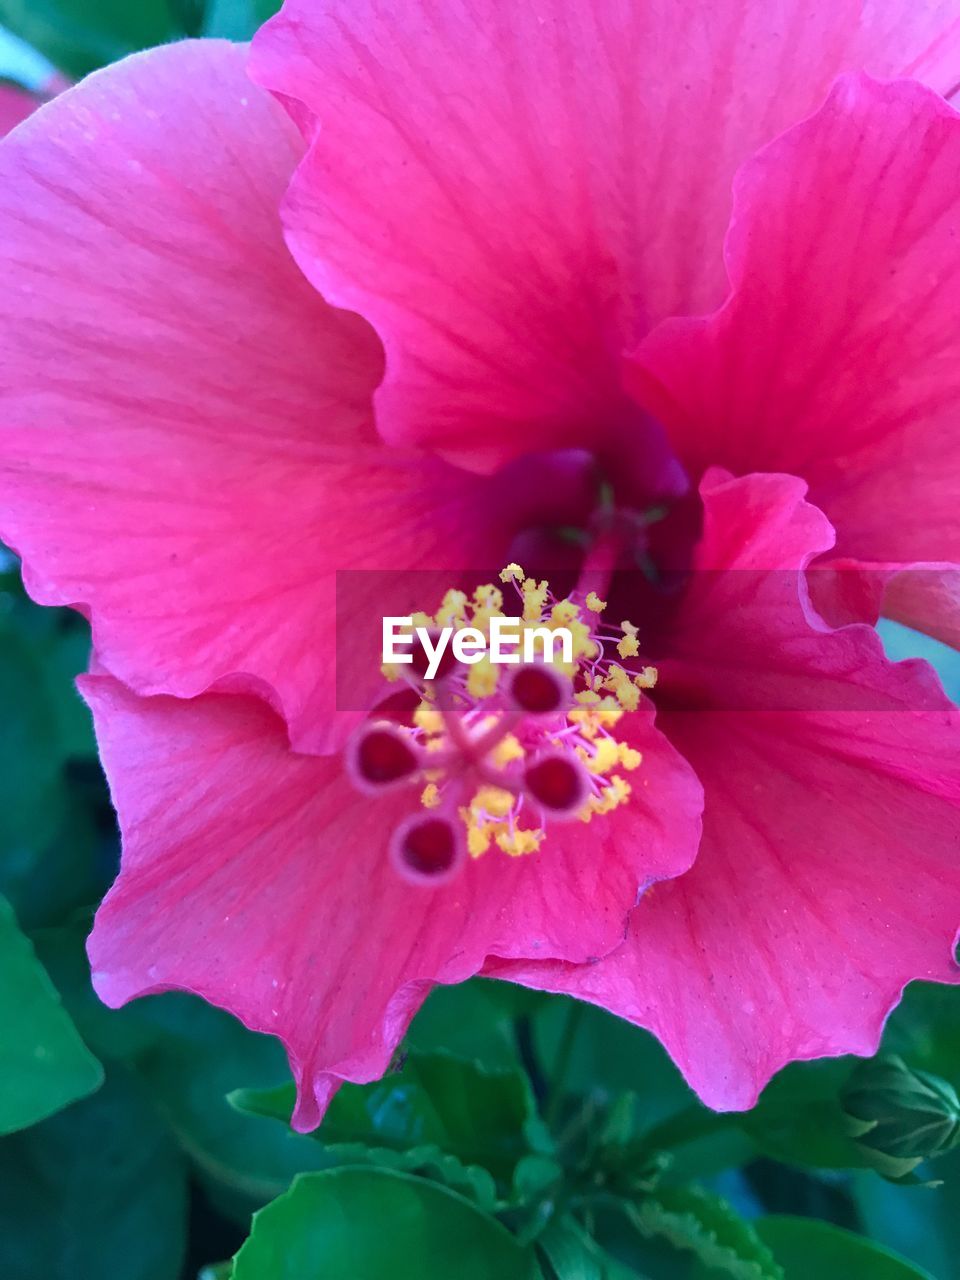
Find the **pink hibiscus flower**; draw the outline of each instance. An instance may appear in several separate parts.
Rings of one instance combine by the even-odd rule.
[[[960,224],[960,119],[948,104],[960,53],[957,3],[797,4],[552,0],[525,7],[454,1],[291,0],[255,40],[249,80],[244,50],[219,42],[181,43],[109,67],[47,107],[0,147],[0,220],[9,260],[3,296],[2,536],[20,552],[36,600],[81,608],[92,620],[97,672],[83,679],[125,838],[121,875],[101,908],[90,944],[96,987],[109,1005],[168,987],[189,988],[285,1041],[300,1089],[295,1125],[313,1127],[339,1081],[376,1078],[431,987],[481,973],[588,998],[655,1031],[711,1107],[748,1107],[769,1075],[789,1059],[872,1050],[908,979],[955,980],[952,951],[960,911],[958,717],[924,663],[887,663],[871,625],[878,609],[957,637]],[[574,684],[554,691],[460,684],[444,703],[401,714],[368,643],[337,642],[338,623],[400,611],[417,585],[484,586],[476,566],[572,567],[582,642]],[[614,632],[599,667],[591,583],[634,627]],[[538,618],[554,609],[534,578],[524,598]]]

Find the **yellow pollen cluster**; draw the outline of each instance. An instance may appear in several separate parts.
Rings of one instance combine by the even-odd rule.
[[[575,598],[553,599],[547,582],[527,577],[519,564],[509,564],[499,575],[504,588],[488,582],[470,594],[451,588],[434,616],[416,614],[412,625],[428,628],[474,627],[489,637],[492,619],[520,616],[520,650],[526,630],[568,628],[573,641],[572,661],[566,664],[555,654],[553,668],[573,680],[573,701],[547,722],[525,718],[505,694],[501,669],[486,656],[469,666],[464,676],[442,691],[427,686],[412,718],[420,749],[437,757],[436,767],[427,768],[420,801],[425,810],[440,809],[448,784],[464,825],[469,855],[479,857],[494,847],[511,857],[537,852],[546,836],[542,818],[537,828],[522,824],[541,819],[536,802],[524,803],[523,763],[545,750],[572,753],[590,778],[591,794],[575,816],[586,823],[628,802],[632,786],[623,775],[641,767],[642,754],[612,734],[622,717],[638,708],[643,691],[654,687],[657,672],[652,666],[633,673],[604,657],[604,643],[615,646],[621,659],[636,658],[640,650],[637,627],[625,620],[618,630],[598,624],[607,603],[591,590],[579,604]],[[470,745],[482,741],[483,766],[457,764],[461,756],[470,761]],[[474,776],[470,769],[478,769],[479,780],[457,798],[457,788]],[[516,600],[513,610],[504,608],[504,592],[507,587]],[[403,673],[401,668],[384,669],[391,679]]]
[[[513,793],[504,789],[487,785],[478,789],[469,806],[460,809],[460,816],[466,824],[468,851],[475,859],[488,851],[493,843],[508,856],[520,856],[537,851],[545,835],[544,831],[520,828],[510,819],[516,801]]]

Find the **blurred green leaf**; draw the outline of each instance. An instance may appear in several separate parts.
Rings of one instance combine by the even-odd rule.
[[[95,1090],[103,1080],[102,1067],[85,1046],[60,1001],[60,997],[38,959],[28,939],[20,932],[9,904],[0,897],[0,1024],[4,1028],[0,1046],[0,1133],[8,1133],[33,1124]]]
[[[737,1280],[783,1280],[783,1271],[749,1222],[741,1217],[722,1199],[698,1188],[665,1188],[627,1207],[628,1218],[637,1230],[647,1238],[662,1238],[678,1250],[691,1253],[699,1262]]]
[[[739,1173],[743,1192],[753,1203],[749,1203],[748,1217],[758,1216],[761,1212],[769,1214],[789,1213],[818,1218],[855,1230],[859,1227],[859,1217],[849,1189],[851,1179],[849,1174],[782,1163],[763,1157],[751,1162]]]
[[[953,1151],[937,1163],[936,1173],[944,1182],[935,1188],[927,1186],[907,1187],[887,1182],[868,1172],[855,1176],[853,1191],[863,1229],[871,1238],[903,1255],[941,1280],[957,1280],[960,1268],[960,1151]]]
[[[233,1264],[232,1260],[219,1263],[204,1267],[198,1275],[197,1280],[232,1280],[233,1272]]]
[[[785,1280],[810,1280],[814,1275],[819,1280],[912,1280],[932,1280],[929,1274],[888,1250],[854,1233],[832,1225],[807,1218],[784,1216],[771,1216],[757,1220],[756,1227],[757,1233],[773,1252],[782,1267]]]
[[[140,1000],[129,1010],[154,1032],[147,1046],[131,1063],[193,1163],[208,1194],[219,1209],[245,1227],[250,1213],[286,1189],[297,1172],[326,1167],[329,1163],[321,1149],[307,1137],[281,1128],[267,1120],[237,1112],[225,1098],[242,1081],[257,1081],[267,1086],[289,1075],[285,1056],[278,1040],[249,1031],[233,1017],[193,997],[172,994]]]
[[[631,1091],[641,1099],[641,1125],[646,1128],[691,1106],[696,1098],[658,1041],[649,1033],[592,1005],[584,1005],[576,1040],[571,1052],[565,1081],[569,1090],[589,1093],[599,1087],[610,1094]],[[556,1059],[568,1016],[569,1000],[554,996],[540,1004],[536,1018],[536,1043],[540,1058],[549,1065]]]
[[[165,1130],[132,1081],[120,1074],[109,1077],[103,1088],[91,1098],[29,1130],[0,1142],[0,1235],[5,1279],[31,1280],[178,1280],[183,1262],[187,1203],[184,1164]]]
[[[416,1016],[408,1032],[405,1044],[412,1049],[426,1051],[442,1050],[476,1062],[485,1067],[516,1067],[518,1060],[515,1032],[515,1017],[550,998],[507,983],[474,978],[465,984],[439,985],[433,990]]]
[[[89,964],[85,948],[86,935],[92,922],[92,910],[67,924],[33,931],[32,940],[38,956],[50,976],[85,1043],[105,1062],[133,1062],[162,1037],[163,1033],[148,1016],[148,1002],[134,1002],[120,1009],[110,1009],[99,1000],[91,985]]]
[[[209,0],[204,20],[203,35],[241,41],[249,40],[259,27],[279,9],[281,0]]]
[[[429,1276],[464,1280],[543,1280],[533,1250],[520,1245],[501,1225],[446,1188],[399,1173],[378,1169],[339,1169],[299,1176],[291,1190],[256,1215],[251,1235],[235,1258],[233,1280],[310,1280],[322,1276],[337,1280],[421,1280]]]
[[[943,1076],[955,1082],[960,1074],[960,989],[952,986],[915,981],[909,985],[900,1004],[893,1013],[884,1034],[882,1048],[884,1052],[899,1054],[912,1066]]]
[[[177,17],[176,6],[161,0],[81,0],[0,0],[0,22],[39,51],[64,72],[77,77],[135,51],[150,47],[192,32]]]
[[[242,1080],[268,1087],[290,1076],[285,1055],[277,1040],[247,1030],[236,1019],[194,997],[172,994],[143,998],[115,1011],[104,1007],[91,988],[82,928],[63,927],[39,932],[35,943],[85,1040],[103,1060],[127,1064],[144,1084],[181,1142],[212,1202],[225,1214],[246,1228],[250,1213],[286,1190],[297,1172],[327,1167],[331,1163],[314,1141],[257,1116],[239,1114],[225,1098]]]
[[[786,1163],[817,1168],[864,1168],[870,1162],[849,1135],[840,1102],[840,1093],[857,1059],[835,1058],[792,1064],[777,1074],[763,1092],[755,1108],[735,1117],[762,1153]]]
[[[486,1205],[493,1204],[495,1188],[490,1175],[506,1190],[518,1163],[533,1147],[546,1146],[546,1135],[536,1118],[535,1107],[525,1078],[517,1069],[487,1069],[447,1054],[410,1052],[400,1069],[365,1087],[346,1083],[335,1095],[316,1137],[326,1152],[340,1162],[372,1159],[385,1166],[431,1173]],[[231,1102],[239,1109],[289,1122],[296,1095],[291,1084],[269,1091],[240,1090],[231,1095]]]
[[[388,1147],[365,1131],[365,1137],[327,1143],[319,1131],[313,1135],[323,1141],[323,1152],[331,1164],[344,1165],[370,1164],[421,1175],[441,1182],[487,1209],[493,1209],[497,1202],[496,1184],[487,1169],[465,1164],[455,1156],[446,1153],[435,1143],[416,1143],[408,1147],[403,1144]],[[267,1117],[289,1124],[295,1101],[295,1087],[290,1083],[271,1090],[236,1090],[228,1096],[232,1106],[251,1115]],[[343,1088],[365,1088],[347,1085]]]
[[[54,836],[42,845],[30,842],[0,850],[0,890],[12,903],[24,929],[30,932],[59,923],[76,911],[92,905],[104,892],[115,869],[115,842],[99,828],[99,820],[80,789],[69,785],[67,789],[68,807]]]
[[[86,666],[90,645],[85,622],[67,610],[43,609],[29,602],[13,569],[0,572],[0,703],[4,713],[0,726],[0,891],[11,900],[24,929],[54,923],[75,906],[95,900],[104,891],[110,870],[109,859],[103,856],[104,836],[97,823],[105,818],[108,834],[113,823],[96,757],[89,713],[74,687],[74,677]]]
[[[539,1237],[538,1248],[546,1258],[555,1280],[607,1280],[607,1269],[598,1248],[574,1219],[564,1218],[551,1224]]]
[[[65,755],[59,737],[60,725],[42,651],[15,630],[6,616],[0,623],[0,707],[4,708],[0,728],[0,850],[24,844],[41,845],[50,840],[62,819],[64,807],[61,773]]]

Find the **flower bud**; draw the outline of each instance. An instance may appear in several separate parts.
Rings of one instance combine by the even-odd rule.
[[[897,1179],[906,1176],[922,1161],[950,1150],[960,1142],[960,1100],[952,1086],[937,1076],[908,1066],[899,1056],[885,1055],[862,1063],[854,1071],[841,1094],[841,1103],[846,1119],[847,1132],[855,1141],[872,1166],[886,1178]]]

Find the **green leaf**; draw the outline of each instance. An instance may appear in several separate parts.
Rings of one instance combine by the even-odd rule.
[[[464,1178],[474,1184],[474,1191],[484,1200],[490,1199],[464,1169],[475,1166],[488,1171],[503,1186],[509,1185],[518,1162],[532,1149],[544,1146],[547,1140],[538,1121],[527,1081],[517,1069],[490,1070],[447,1054],[410,1052],[399,1070],[368,1086],[345,1084],[337,1093],[316,1136],[329,1153],[355,1159],[362,1156],[361,1147],[400,1154],[397,1167],[411,1168],[430,1162],[441,1171],[443,1154],[457,1163],[444,1166],[455,1184],[466,1190]],[[230,1096],[234,1105],[243,1110],[289,1121],[295,1097],[292,1085],[263,1093],[243,1089]]]
[[[455,1277],[460,1280],[543,1280],[533,1250],[520,1245],[499,1223],[444,1187],[383,1169],[340,1169],[299,1176],[289,1192],[255,1215],[252,1234],[234,1259],[233,1280],[423,1280],[427,1277]]]
[[[791,1064],[780,1072],[764,1090],[755,1109],[736,1117],[758,1149],[771,1158],[803,1167],[838,1169],[867,1168],[869,1161],[850,1136],[840,1102],[840,1093],[856,1060],[846,1057]]]
[[[243,1080],[270,1084],[289,1075],[283,1048],[274,1038],[250,1032],[231,1016],[190,996],[165,995],[136,1002],[137,1016],[154,1031],[152,1038],[132,1064],[192,1161],[208,1194],[220,1210],[246,1227],[251,1212],[287,1189],[295,1173],[326,1167],[330,1162],[314,1141],[254,1116],[241,1114],[229,1105],[225,1096]]]
[[[4,1028],[0,1044],[0,1133],[7,1133],[30,1126],[96,1089],[104,1079],[101,1066],[85,1046],[60,1001],[59,995],[37,959],[30,942],[19,930],[8,902],[0,897],[0,1024]]]
[[[367,1141],[402,1149],[414,1142],[432,1143],[467,1164],[483,1166],[500,1180],[508,1183],[518,1160],[530,1149],[524,1131],[535,1122],[535,1108],[525,1077],[518,1071],[488,1070],[450,1055],[410,1053],[400,1070],[371,1086],[346,1086],[337,1093],[319,1136],[326,1142]]]
[[[102,836],[96,826],[101,801],[107,810],[106,788],[97,765],[89,714],[74,686],[74,676],[86,666],[90,645],[85,623],[65,610],[42,609],[27,601],[14,573],[0,573],[0,796],[0,891],[11,900],[24,929],[54,923],[76,906],[95,900],[103,892],[106,868],[97,857]]]
[[[91,985],[89,963],[85,948],[86,935],[92,922],[92,913],[87,913],[83,919],[67,925],[33,931],[32,939],[37,955],[56,987],[73,1021],[85,1042],[103,1062],[132,1061],[160,1040],[162,1034],[149,1018],[150,1001],[136,1001],[120,1009],[110,1009],[99,1000]]]
[[[744,1162],[753,1152],[753,1146],[730,1116],[719,1116],[700,1104],[659,1042],[649,1033],[594,1006],[584,1006],[566,1074],[566,1091],[599,1100],[600,1105],[625,1091],[637,1095],[635,1126],[638,1138],[649,1136],[646,1151],[669,1150],[673,1153],[667,1180],[679,1182],[705,1177]],[[553,997],[541,1004],[535,1017],[537,1050],[540,1060],[550,1065],[556,1058],[567,1021],[568,998]]]
[[[550,1224],[538,1239],[538,1246],[548,1261],[556,1280],[605,1280],[605,1268],[598,1249],[573,1219],[565,1218]]]
[[[774,1253],[782,1267],[785,1280],[808,1280],[814,1276],[819,1280],[851,1280],[862,1277],[872,1280],[933,1280],[930,1275],[889,1250],[849,1231],[814,1219],[777,1215],[759,1219],[755,1225],[758,1234]]]
[[[184,1165],[174,1145],[133,1082],[121,1074],[110,1077],[99,1093],[44,1123],[0,1142],[0,1234],[4,1277],[30,1280],[178,1280],[183,1263],[187,1199]]]
[[[427,1052],[441,1050],[486,1067],[514,1069],[518,1064],[514,1021],[522,1006],[531,1007],[550,998],[512,984],[482,979],[474,979],[460,985],[439,985],[433,990],[411,1025],[405,1043],[411,1049]]]
[[[197,1280],[232,1280],[233,1274],[233,1263],[231,1259],[227,1261],[210,1265],[203,1268],[198,1275]]]
[[[783,1280],[783,1271],[751,1225],[720,1198],[694,1187],[669,1187],[626,1207],[628,1218],[639,1232],[648,1239],[662,1238],[679,1250],[692,1253],[700,1262],[738,1280]]]
[[[77,77],[134,51],[150,47],[191,32],[178,17],[174,6],[163,0],[73,0],[0,0],[0,23],[32,45],[64,71]]]
[[[78,794],[73,807],[65,814],[54,836],[42,844],[31,839],[15,847],[0,851],[0,891],[11,903],[24,930],[30,933],[55,925],[96,902],[106,890],[114,865],[114,844],[97,829],[96,817],[85,804],[85,798]]]
[[[23,843],[42,844],[53,836],[64,812],[61,774],[63,756],[58,739],[59,722],[54,698],[49,687],[41,652],[25,637],[12,629],[5,618],[0,631],[0,705],[3,709],[0,732],[0,849]]]
[[[552,1222],[537,1241],[543,1269],[550,1280],[645,1280],[640,1272],[626,1265],[603,1250],[572,1217]]]
[[[955,1077],[960,1059],[960,990],[952,986],[915,982],[909,985],[900,1004],[893,1013],[884,1033],[882,1051],[899,1054],[911,1065],[951,1079]]]
[[[71,928],[44,931],[37,936],[38,949],[84,1038],[103,1060],[126,1063],[141,1079],[191,1159],[207,1193],[218,1209],[247,1229],[250,1213],[286,1190],[297,1172],[327,1167],[331,1163],[314,1141],[256,1116],[239,1114],[224,1096],[243,1080],[267,1086],[290,1075],[282,1048],[275,1039],[248,1031],[234,1017],[191,996],[172,994],[143,998],[117,1011],[105,1008],[91,989],[82,931]]]
[[[246,1229],[252,1212],[286,1190],[297,1172],[325,1167],[331,1162],[311,1138],[284,1130],[270,1121],[236,1113],[224,1096],[239,1079],[275,1080],[288,1074],[285,1056],[276,1040],[247,1031],[235,1018],[192,997],[172,995],[145,998],[116,1011],[101,1005],[91,988],[81,932],[71,928],[44,931],[38,938],[39,950],[64,994],[83,1034],[105,1060],[126,1063],[144,1085],[196,1171],[212,1204]]]
[[[249,40],[259,27],[279,9],[281,0],[212,0],[208,5],[204,20],[203,31],[204,36],[218,37],[241,41]]]
[[[854,1177],[853,1191],[864,1231],[877,1242],[909,1258],[913,1263],[946,1280],[956,1272],[956,1260],[960,1255],[960,1150],[955,1150],[939,1160],[936,1171],[944,1183],[935,1189],[927,1187],[905,1187],[887,1182],[868,1172]]]
[[[571,1054],[566,1079],[569,1090],[589,1093],[599,1086],[610,1093],[631,1092],[643,1097],[643,1123],[648,1127],[691,1106],[695,1097],[658,1041],[649,1033],[594,1006],[583,1007],[577,1036]],[[562,1039],[568,1015],[569,1000],[556,997],[542,1004],[536,1018],[536,1043],[541,1060],[549,1064],[555,1059]]]

